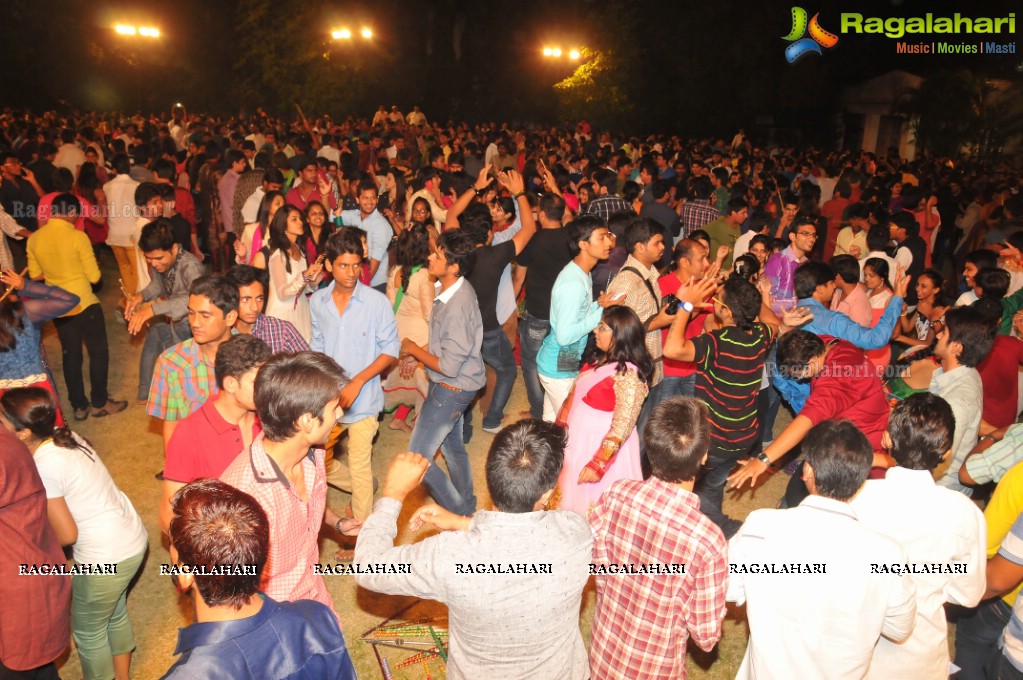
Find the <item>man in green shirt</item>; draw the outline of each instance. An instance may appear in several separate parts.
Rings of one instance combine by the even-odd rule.
[[[715,220],[704,227],[711,240],[710,256],[715,257],[720,246],[725,245],[732,251],[740,234],[740,225],[748,218],[748,205],[744,198],[738,197],[728,200],[727,210],[722,217]],[[726,271],[731,270],[732,256],[731,251],[722,264],[722,269]]]

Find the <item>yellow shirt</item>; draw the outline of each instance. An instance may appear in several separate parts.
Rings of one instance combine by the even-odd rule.
[[[66,317],[77,315],[99,301],[90,286],[99,281],[101,276],[88,235],[61,219],[52,218],[28,238],[27,253],[30,278],[37,279],[42,275],[47,285],[61,288],[80,297],[80,304],[63,316]]]
[[[1008,534],[1012,526],[1023,510],[1023,463],[1018,463],[1009,470],[998,483],[985,510],[984,514],[987,525],[987,554],[989,559],[996,555],[1004,539]],[[1023,589],[1023,583],[1001,598],[1012,608],[1019,591]]]

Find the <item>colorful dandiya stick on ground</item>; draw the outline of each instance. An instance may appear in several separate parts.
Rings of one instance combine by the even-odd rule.
[[[395,666],[396,669],[400,669],[436,658],[441,658],[437,648],[433,647],[432,649],[418,653],[404,660]]]
[[[381,657],[376,646],[373,646],[373,650],[379,665],[384,680],[394,680],[386,660]]]
[[[433,638],[436,643],[438,648],[438,652],[445,663],[447,660],[447,651],[441,638],[433,626],[429,626],[429,633]]]
[[[373,633],[382,628],[402,614],[421,602],[417,597],[415,600],[392,615],[379,624],[366,631],[361,637],[364,639]]]

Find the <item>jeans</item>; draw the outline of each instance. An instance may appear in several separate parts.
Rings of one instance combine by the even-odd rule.
[[[519,327],[520,352],[522,371],[532,418],[540,420],[543,416],[544,392],[538,377],[536,358],[541,346],[551,329],[550,322],[533,316],[524,311]]]
[[[1012,615],[1012,607],[999,597],[982,603],[974,609],[965,610],[957,622],[954,663],[962,669],[955,677],[959,680],[984,680],[985,676],[984,667],[994,653],[999,653],[998,642]]]
[[[488,410],[484,415],[483,422],[483,428],[499,428],[504,415],[504,409],[510,397],[517,374],[517,369],[513,349],[504,330],[500,327],[483,333],[482,355],[483,361],[496,372],[496,381]]]
[[[693,397],[695,393],[695,386],[696,372],[688,376],[680,377],[675,376],[665,377],[660,385],[660,402],[676,396]]]
[[[646,448],[644,436],[645,425],[653,410],[663,399],[663,388],[664,382],[663,381],[651,387],[647,396],[645,399],[637,420],[636,429],[640,439],[640,456],[642,473],[644,479],[649,479],[651,472],[650,464],[646,454]]]
[[[105,323],[101,305],[97,302],[75,316],[59,318],[54,321],[62,347],[64,380],[68,390],[68,396],[73,408],[77,410],[88,409],[90,401],[86,396],[82,371],[84,354],[82,348],[84,343],[89,355],[90,368],[91,405],[96,408],[102,408],[108,402],[108,375],[109,353]]]
[[[72,631],[80,658],[84,677],[88,680],[105,680],[114,676],[113,657],[132,652],[136,645],[126,606],[127,591],[130,583],[140,568],[146,553],[144,549],[138,554],[116,564],[116,574],[104,575],[77,575],[72,577],[72,594],[71,615]]]
[[[737,460],[743,456],[743,452],[723,451],[712,445],[707,461],[703,466],[694,491],[700,499],[700,511],[719,527],[727,538],[731,538],[741,526],[741,522],[726,516],[722,509],[724,491],[729,473],[735,465]]]
[[[431,382],[423,408],[417,419],[407,449],[432,460],[424,480],[425,485],[436,502],[449,511],[465,516],[470,516],[475,512],[477,500],[474,494],[472,470],[463,439],[462,421],[464,412],[475,396],[475,391],[456,390]],[[444,456],[450,478],[433,461],[439,447]]]
[[[146,401],[149,395],[156,362],[162,353],[174,345],[191,337],[191,331],[187,318],[177,322],[160,322],[152,324],[147,332],[140,359],[138,394],[138,401]]]

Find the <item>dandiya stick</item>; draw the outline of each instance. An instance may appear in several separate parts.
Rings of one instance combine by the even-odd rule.
[[[0,302],[7,298],[15,289],[13,283],[3,294],[0,298]],[[28,272],[28,268],[26,267],[20,272],[19,276],[23,278]]]
[[[412,602],[392,615],[379,624],[364,633],[361,637],[364,639],[401,615],[422,601],[418,597]]]

